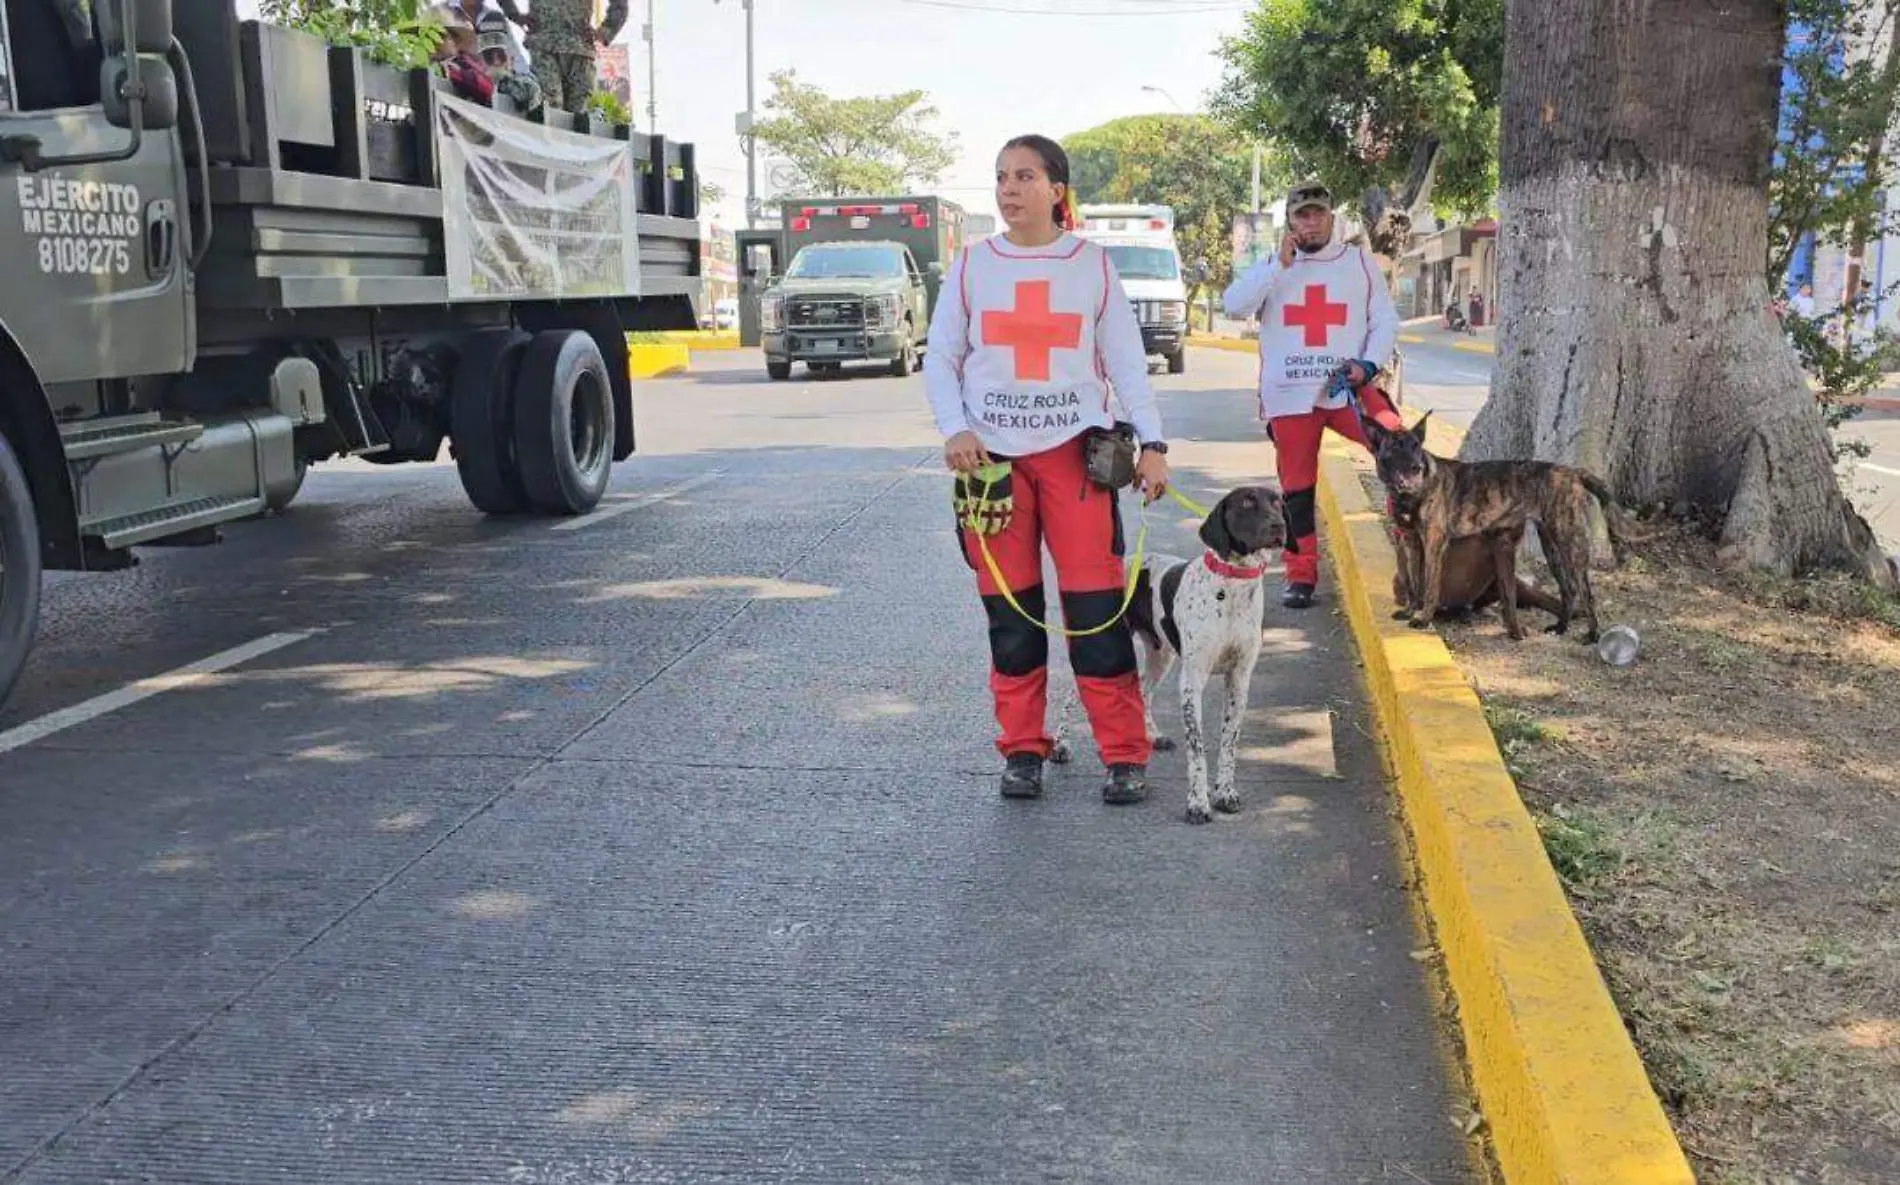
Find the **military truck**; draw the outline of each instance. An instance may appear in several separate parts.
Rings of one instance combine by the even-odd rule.
[[[380,464],[434,461],[448,443],[470,502],[485,514],[580,515],[598,504],[615,462],[635,451],[626,333],[693,327],[699,289],[697,180],[692,147],[549,108],[534,119],[458,99],[430,70],[398,71],[294,30],[237,18],[228,0],[172,8],[170,0],[94,0],[92,42],[80,45],[42,0],[6,0],[0,12],[0,469],[0,699],[13,688],[35,634],[42,569],[97,570],[130,566],[140,545],[214,543],[219,524],[285,509],[313,463],[344,457]]]
[[[769,377],[778,382],[789,378],[796,361],[819,373],[838,371],[849,360],[885,361],[894,375],[905,376],[916,370],[945,268],[962,241],[965,213],[954,203],[935,197],[895,197],[781,202],[779,236],[748,236],[751,248],[764,247],[768,263],[751,271],[765,282],[753,285],[758,304],[757,325]],[[790,260],[780,273],[779,260]]]

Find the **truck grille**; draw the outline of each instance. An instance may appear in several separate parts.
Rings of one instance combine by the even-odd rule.
[[[863,302],[858,297],[830,298],[801,298],[789,298],[784,305],[787,326],[799,328],[861,327],[864,322]]]

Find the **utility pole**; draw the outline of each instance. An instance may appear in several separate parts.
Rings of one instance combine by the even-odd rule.
[[[745,145],[747,172],[746,223],[748,229],[756,228],[758,219],[758,207],[756,157],[756,144],[753,133],[755,121],[754,41],[754,0],[739,0],[745,16],[746,76],[746,111],[735,118],[735,129]],[[715,5],[722,0],[714,0]]]
[[[1255,141],[1252,145],[1251,192],[1251,208],[1253,213],[1257,214],[1261,212],[1261,151],[1259,143]]]
[[[752,131],[755,119],[754,64],[754,0],[742,0],[745,15],[746,37],[746,92],[747,96],[746,119],[747,195],[747,218],[748,230],[756,226],[758,209],[756,169],[756,142]]]
[[[648,0],[648,18],[643,31],[647,49],[649,81],[649,97],[647,107],[650,134],[657,135],[657,89],[655,23],[655,10],[658,0]]]

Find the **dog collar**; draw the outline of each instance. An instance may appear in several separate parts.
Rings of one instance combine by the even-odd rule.
[[[1213,573],[1230,579],[1245,580],[1257,579],[1265,573],[1265,566],[1245,567],[1229,563],[1221,559],[1211,550],[1206,550],[1203,557],[1204,565]]]

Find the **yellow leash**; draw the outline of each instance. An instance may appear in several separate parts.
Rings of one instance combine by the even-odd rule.
[[[979,550],[994,582],[1007,603],[1023,618],[1048,633],[1071,638],[1087,637],[1104,632],[1120,621],[1131,605],[1145,553],[1145,543],[1148,527],[1146,511],[1148,505],[1144,501],[1139,512],[1141,520],[1132,561],[1127,566],[1127,577],[1121,605],[1113,616],[1099,625],[1085,630],[1073,630],[1060,626],[1052,626],[1030,614],[1021,606],[988,547],[985,534],[978,529],[979,516],[973,510],[969,515],[967,524],[977,541]],[[1209,512],[1168,485],[1165,492],[1175,501],[1192,514],[1205,518]],[[985,479],[983,501],[987,502],[994,479]]]

